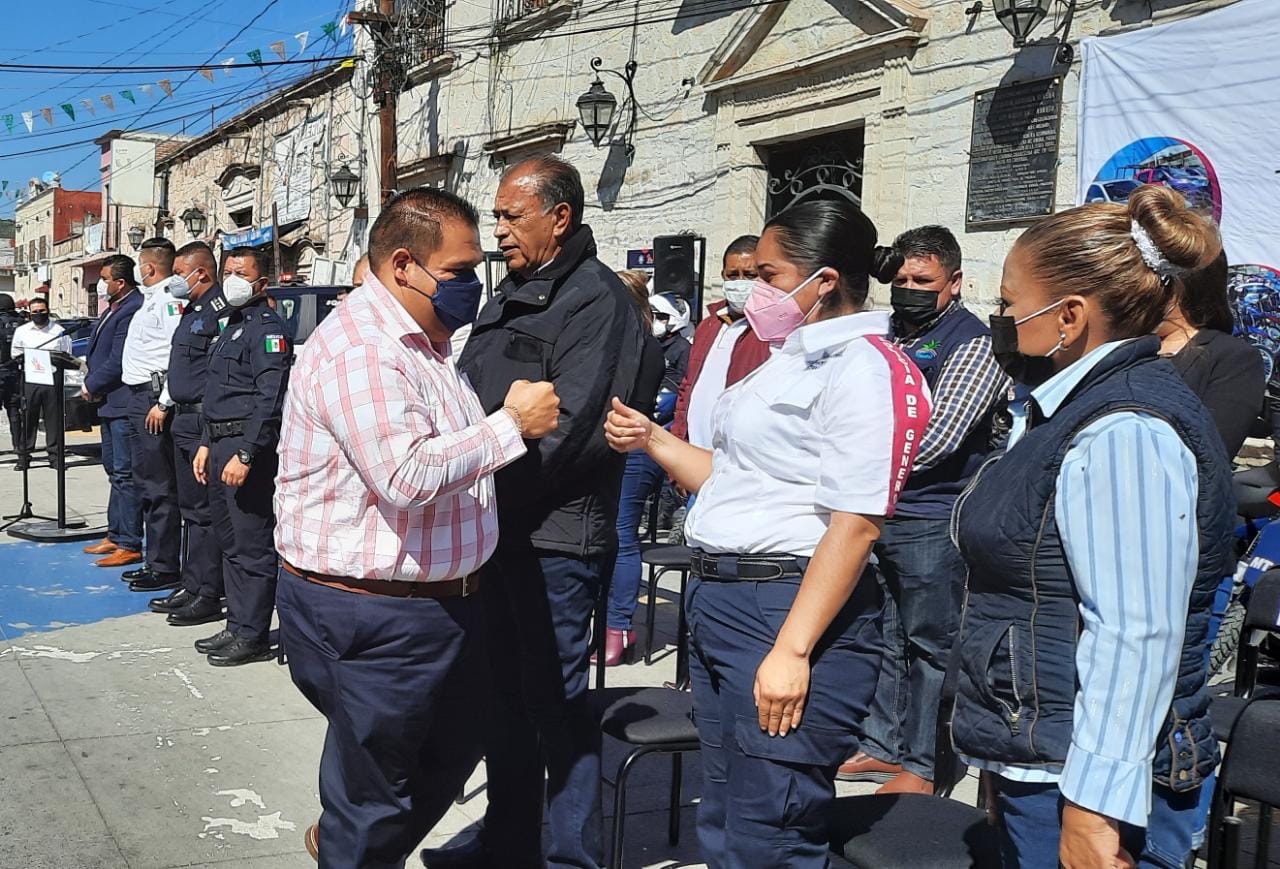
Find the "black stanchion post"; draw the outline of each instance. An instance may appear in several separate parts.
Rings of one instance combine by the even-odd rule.
[[[61,447],[58,451],[56,467],[57,485],[57,521],[59,529],[67,529],[66,498],[65,456],[67,446],[64,433]],[[57,417],[56,424],[65,427],[65,370],[59,365],[55,370],[55,379]],[[53,422],[46,420],[46,428]]]

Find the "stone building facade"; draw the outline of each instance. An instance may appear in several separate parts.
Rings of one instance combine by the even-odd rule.
[[[73,239],[78,237],[87,223],[100,219],[101,203],[97,191],[66,190],[55,178],[52,184],[32,180],[17,206],[15,237],[15,300],[22,301],[30,298],[35,289],[46,282],[50,284],[50,305],[56,313],[72,315],[79,313],[76,303],[76,289],[71,280],[72,271],[66,264],[75,258]]]
[[[192,208],[205,216],[206,228],[201,238],[221,253],[243,244],[271,249],[278,234],[281,258],[278,272],[321,284],[332,279],[332,263],[348,275],[364,236],[364,221],[357,218],[358,200],[343,206],[333,198],[329,177],[345,163],[354,171],[360,166],[366,103],[356,99],[351,86],[352,67],[347,65],[320,72],[280,92],[156,162],[156,185],[165,190],[168,212],[174,223],[168,231],[176,246],[194,240],[182,216]],[[271,206],[275,205],[276,222],[273,228]]]
[[[718,295],[718,254],[736,235],[758,232],[767,216],[799,198],[848,195],[874,218],[885,242],[908,227],[937,222],[954,229],[966,253],[966,293],[977,303],[989,303],[998,293],[1002,260],[1025,223],[969,225],[966,212],[970,143],[977,93],[1017,82],[1053,79],[1062,92],[1054,208],[1075,205],[1075,136],[1080,62],[1062,57],[1052,32],[1067,7],[1058,0],[1025,47],[1015,48],[987,2],[975,16],[970,0],[782,0],[766,3],[695,3],[690,0],[642,0],[625,8],[595,0],[491,0],[491,4],[429,1],[414,4],[413,35],[405,47],[407,87],[399,100],[399,185],[444,184],[481,208],[483,238],[492,247],[489,212],[502,166],[526,154],[556,152],[580,167],[587,190],[587,213],[606,263],[625,268],[628,250],[648,247],[656,235],[690,232],[708,238],[708,298]],[[1068,45],[1086,36],[1143,27],[1227,5],[1233,0],[1118,0],[1077,3]],[[621,70],[629,59],[637,63],[635,123],[622,81],[606,72],[600,80],[619,101],[613,130],[599,148],[590,142],[579,122],[575,101],[594,81],[590,61],[598,55],[606,69]],[[370,201],[376,211],[379,184],[375,159],[364,162]],[[373,129],[368,153],[378,153]]]

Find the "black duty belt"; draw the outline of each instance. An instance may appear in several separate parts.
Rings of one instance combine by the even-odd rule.
[[[135,384],[127,385],[131,393],[137,393],[145,391],[151,391],[152,385],[149,381],[141,384]]]
[[[764,581],[802,577],[810,559],[787,555],[745,555],[708,553],[700,550],[694,550],[691,556],[691,568],[694,574],[703,579],[715,581]]]
[[[233,436],[243,435],[245,428],[245,420],[234,420],[221,422],[207,421],[207,427],[209,434],[212,439],[218,439]]]
[[[203,406],[202,402],[186,403],[179,402],[174,404],[175,414],[202,413]]]

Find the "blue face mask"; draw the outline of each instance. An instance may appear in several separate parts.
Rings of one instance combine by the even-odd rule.
[[[421,268],[437,282],[435,295],[429,295],[416,287],[412,287],[430,300],[441,325],[452,332],[474,322],[478,314],[483,289],[483,285],[473,269],[460,270],[454,278],[441,280],[424,267]]]

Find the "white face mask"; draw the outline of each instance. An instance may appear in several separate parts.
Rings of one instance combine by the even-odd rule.
[[[660,320],[655,317],[652,322],[651,329],[653,337],[660,339],[666,337],[669,333],[670,329],[668,320]]]
[[[184,277],[176,275],[172,275],[163,282],[162,287],[167,294],[176,299],[184,299],[188,297],[190,292],[188,285]]]
[[[104,298],[108,296],[109,292],[105,278],[100,277],[97,282],[96,289],[98,296]]]
[[[243,277],[234,274],[225,277],[223,283],[223,292],[226,302],[233,307],[241,307],[252,299],[256,293],[253,284]]]
[[[730,280],[724,282],[724,296],[730,310],[735,313],[742,313],[754,287],[754,280]]]

